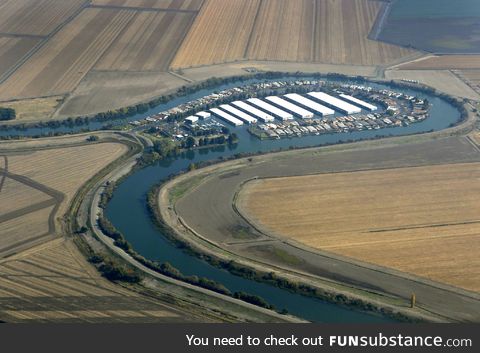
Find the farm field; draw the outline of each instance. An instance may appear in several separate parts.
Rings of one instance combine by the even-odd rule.
[[[334,63],[368,65],[378,65],[390,63],[403,57],[414,53],[414,51],[397,46],[374,41],[367,38],[382,5],[382,2],[363,0],[359,1],[339,0],[335,1],[323,0],[317,0],[315,39],[315,61],[325,63]]]
[[[468,83],[471,88],[475,90],[479,95],[480,93],[480,69],[476,69],[478,70],[460,70],[455,72],[459,77],[467,83]]]
[[[77,147],[67,147],[55,150],[54,154],[51,150],[45,150],[36,152],[29,154],[21,154],[8,157],[9,172],[29,178],[48,187],[63,193],[66,197],[64,207],[69,202],[79,187],[86,181],[93,176],[109,163],[120,157],[127,150],[124,145],[116,143],[103,143],[101,144],[86,145]]]
[[[52,321],[83,322],[151,322],[160,321],[167,322],[190,321],[194,319],[185,317],[183,313],[113,284],[102,278],[84,258],[70,241],[63,239],[57,239],[4,260],[0,260],[0,320],[11,322],[48,322]]]
[[[480,69],[480,55],[444,55],[440,56],[433,56],[423,59],[411,62],[400,66],[402,69],[409,70],[437,69],[439,70],[462,69]]]
[[[182,10],[190,10],[194,11],[199,10],[204,0],[93,0],[92,3],[94,5],[111,6],[134,7],[141,8],[164,9],[175,10],[175,9]]]
[[[84,5],[89,2],[85,0],[5,0],[0,3],[0,33],[21,34],[44,36],[48,35]]]
[[[37,98],[14,101],[6,102],[0,102],[0,107],[16,109],[16,119],[11,121],[12,124],[33,122],[39,119],[46,121],[50,120],[55,111],[62,103],[65,98],[62,96],[52,96],[54,97],[42,98]],[[9,122],[2,122],[8,125]]]
[[[134,12],[125,10],[87,9],[67,25],[65,29],[56,34],[50,41],[34,54],[34,55],[0,86],[0,100],[5,100],[14,97],[33,97],[55,95],[69,92],[75,88],[87,72],[91,69],[113,41],[134,16]]]
[[[357,1],[341,0],[264,0],[259,3],[254,1],[234,1],[224,2],[217,0],[209,0],[204,6],[172,64],[172,68],[184,68],[242,60],[287,61],[296,62],[316,62],[330,64],[382,65],[416,53],[411,50],[370,40],[367,37],[382,6],[380,2],[364,0]],[[232,32],[235,25],[243,29],[240,33]],[[239,11],[247,17],[235,16]],[[231,44],[224,38],[232,38]]]
[[[118,158],[126,151],[126,147],[121,143],[107,143],[91,144],[73,147],[53,148],[27,153],[15,150],[8,152],[8,148],[0,152],[2,162],[0,171],[5,177],[0,194],[0,258],[13,252],[36,244],[54,236],[60,236],[55,219],[63,216],[72,197],[81,186],[109,163]]]
[[[173,61],[172,68],[176,69],[184,67],[188,67],[215,64],[242,59],[248,46],[249,39],[260,4],[260,0],[232,0],[228,1],[220,0],[209,0],[203,5],[201,10]]]
[[[167,71],[176,51],[194,19],[194,14],[188,13],[162,12],[139,12],[121,35],[117,39],[96,66],[96,70],[142,71]]]
[[[480,176],[480,163],[446,165],[314,175],[310,176],[268,179],[251,182],[242,192],[242,209],[250,218],[270,231],[308,246],[412,274],[472,291],[480,292],[480,260],[477,253],[480,246],[480,205],[478,201],[480,186],[477,181]]]
[[[2,37],[0,34],[0,78],[10,69],[14,66],[16,62],[29,52],[40,40],[36,38],[28,38]]]
[[[479,100],[480,98],[479,94],[455,74],[449,70],[388,70],[384,73],[387,79],[407,79],[414,80],[432,87],[442,92],[456,96],[475,100]]]
[[[314,25],[315,1],[293,0],[268,0],[261,3],[256,22],[251,35],[251,39],[247,52],[247,57],[253,59],[259,60],[300,61],[307,62],[313,60],[312,46]]]

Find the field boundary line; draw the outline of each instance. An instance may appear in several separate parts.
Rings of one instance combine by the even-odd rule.
[[[21,67],[31,58],[44,46],[48,43],[50,39],[58,33],[68,24],[79,15],[90,5],[90,0],[86,0],[82,5],[61,23],[41,41],[38,43],[31,49],[20,59],[15,63],[15,65],[8,70],[2,75],[0,77],[0,84],[2,84],[7,80]]]
[[[42,210],[45,208],[47,208],[56,204],[56,200],[52,198],[32,205],[27,206],[23,208],[19,209],[0,215],[0,224],[11,220],[16,219],[29,214],[32,213]]]
[[[2,174],[0,181],[0,194],[2,190],[7,177],[8,167],[8,157],[5,155],[1,156],[0,157],[3,157],[4,161],[4,169],[0,168],[0,171],[3,171]]]

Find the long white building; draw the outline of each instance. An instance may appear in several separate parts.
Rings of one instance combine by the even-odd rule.
[[[211,112],[218,117],[223,120],[235,126],[240,126],[244,124],[243,121],[242,121],[227,113],[220,109],[216,108],[214,108],[210,109],[210,113]]]
[[[251,114],[260,120],[265,123],[273,122],[275,118],[267,113],[264,112],[242,101],[234,101],[236,102],[232,102],[232,104],[241,109]]]
[[[240,119],[244,122],[248,124],[255,124],[257,123],[257,119],[253,117],[234,107],[227,104],[225,104],[220,106],[220,108],[232,114]]]
[[[302,105],[308,108],[313,110],[322,116],[332,115],[336,112],[335,111],[312,100],[295,93],[291,94],[289,94],[285,95],[285,97]]]
[[[307,94],[335,109],[347,114],[353,114],[360,113],[361,109],[351,104],[330,95],[323,92],[311,92]]]
[[[267,111],[275,116],[279,119],[284,121],[293,119],[293,115],[282,110],[272,105],[257,98],[250,98],[252,99],[248,99],[248,102],[262,109]]]
[[[370,111],[376,111],[378,108],[375,106],[371,104],[354,97],[349,95],[343,94],[341,94],[340,97],[354,104]]]
[[[270,96],[265,99],[293,113],[303,119],[307,119],[315,117],[313,113],[294,104],[283,99],[277,96]]]

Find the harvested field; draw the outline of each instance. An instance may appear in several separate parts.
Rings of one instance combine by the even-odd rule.
[[[180,313],[155,301],[138,295],[103,279],[85,260],[72,243],[63,239],[58,239],[0,262],[0,320],[11,322],[51,321],[84,322],[153,322],[160,321],[169,322],[190,320]]]
[[[84,114],[91,114],[120,108],[143,101],[147,101],[152,98],[173,90],[183,85],[185,81],[168,73],[156,72],[130,72],[108,71],[91,71],[84,79],[62,106],[57,114],[59,118],[79,115]]]
[[[288,61],[295,62],[314,62],[331,64],[379,65],[393,62],[416,52],[405,48],[369,40],[368,35],[382,6],[381,2],[365,0],[352,1],[347,0],[264,0],[259,3],[254,1],[229,1],[209,0],[203,7],[173,63],[171,68],[184,68],[242,60]],[[239,12],[243,16],[235,16]],[[235,28],[243,28],[236,32]]]
[[[173,10],[177,9],[182,10],[192,10],[194,11],[199,10],[204,0],[93,0],[92,3],[94,5],[111,6],[134,7],[140,8],[165,9]]]
[[[369,65],[387,64],[415,52],[401,47],[370,40],[367,37],[382,6],[382,2],[365,0],[358,1],[342,0],[317,0],[317,5],[315,39],[315,61],[326,63]]]
[[[209,0],[203,5],[201,10],[173,61],[172,68],[177,68],[197,66],[220,63],[237,60],[243,58],[247,49],[249,39],[260,4],[260,0]]]
[[[6,102],[0,102],[0,106],[6,108],[13,108],[16,112],[16,118],[9,122],[1,122],[4,124],[13,124],[34,122],[40,120],[45,121],[50,120],[56,109],[60,106],[64,99],[64,96],[53,96],[55,97],[29,99]]]
[[[100,70],[139,71],[168,71],[169,66],[181,42],[193,21],[196,15],[189,13],[159,12],[139,12],[126,29],[117,39],[99,62],[95,69]]]
[[[313,60],[313,31],[315,18],[313,14],[315,13],[315,1],[307,0],[267,0],[262,1],[256,22],[253,30],[250,44],[248,48],[247,57],[251,59],[262,60],[294,61],[309,62]]]
[[[480,69],[480,55],[445,55],[439,56],[428,57],[424,59],[411,62],[400,66],[402,69],[409,70],[418,70],[431,69],[440,70],[459,69],[457,70],[466,69]]]
[[[120,157],[126,150],[125,145],[114,143],[102,143],[82,146],[40,151],[29,154],[21,154],[13,156],[8,156],[9,170],[12,173],[24,176],[58,191],[66,195],[65,206],[80,186],[109,163]]]
[[[51,199],[52,197],[38,190],[7,177],[0,193],[0,216],[19,209]],[[3,167],[0,163],[0,168],[4,168]]]
[[[54,207],[50,207],[48,208],[44,208],[20,217],[14,218],[1,223],[0,232],[0,254],[9,254],[8,252],[28,242],[34,241],[37,237],[43,237],[49,234],[49,228],[48,219]]]
[[[474,90],[479,94],[480,94],[480,69],[476,70],[467,70],[455,71],[456,75],[465,82]]]
[[[75,88],[80,81],[93,66],[119,34],[134,16],[134,12],[125,10],[87,9],[53,37],[22,66],[0,86],[0,100],[56,95],[69,92]]]
[[[0,33],[43,35],[45,36],[52,32],[56,27],[60,25],[85,4],[88,2],[85,0],[5,0],[0,3]]]
[[[477,100],[480,98],[479,94],[472,89],[466,82],[450,71],[444,70],[389,70],[385,72],[386,79],[407,79],[414,80],[432,87],[442,92],[455,96]]]
[[[480,247],[480,204],[477,199],[480,194],[480,163],[431,166],[423,167],[354,172],[259,180],[249,184],[242,192],[242,210],[246,211],[251,219],[276,233],[308,246],[420,276],[473,291],[480,291],[480,259],[477,254]]]
[[[40,39],[36,38],[2,37],[0,34],[0,78],[9,70],[14,66],[16,62],[29,52],[37,43],[39,43]]]
[[[0,194],[0,258],[31,246],[57,234],[56,219],[62,217],[73,196],[81,186],[109,163],[121,156],[126,150],[126,146],[118,143],[102,143],[80,146],[49,149],[29,153],[19,152],[11,152],[6,156],[8,164],[5,164],[5,157],[2,155],[2,173],[8,167],[5,179]]]

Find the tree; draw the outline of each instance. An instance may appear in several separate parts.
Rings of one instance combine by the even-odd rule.
[[[189,149],[195,147],[196,142],[194,138],[190,136],[186,139],[185,146],[185,147]]]
[[[14,120],[16,117],[16,113],[14,109],[10,108],[4,108],[0,107],[0,121]]]

